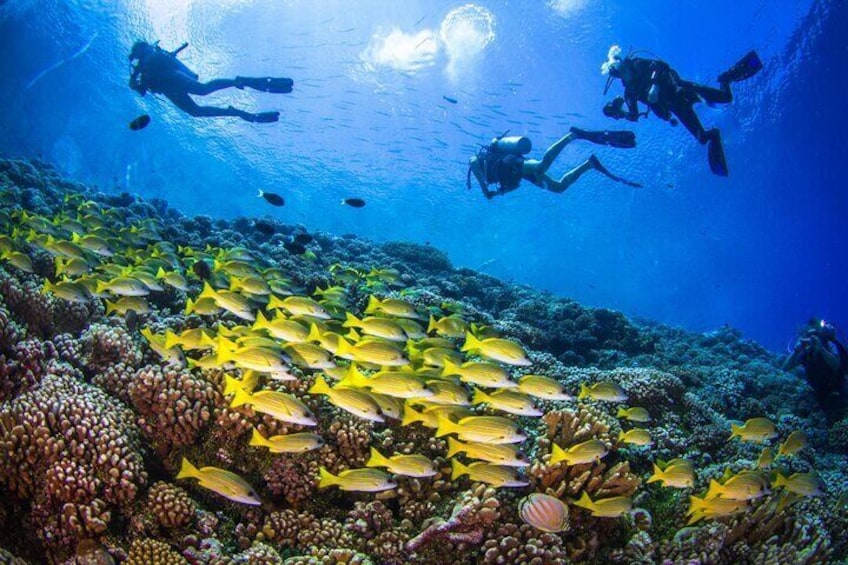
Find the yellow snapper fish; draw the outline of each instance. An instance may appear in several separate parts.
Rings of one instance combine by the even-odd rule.
[[[367,420],[378,422],[383,422],[382,412],[379,406],[371,396],[365,392],[356,389],[338,388],[331,388],[321,376],[317,376],[314,385],[307,391],[311,394],[317,394],[327,396],[330,403],[354,415]]]
[[[773,483],[774,488],[783,488],[791,493],[803,496],[818,496],[822,494],[821,489],[821,484],[815,473],[796,473],[788,477],[778,472]]]
[[[427,382],[428,388],[434,391],[432,395],[426,398],[426,403],[430,405],[438,404],[456,406],[470,406],[472,401],[472,396],[464,386],[449,381],[429,380]],[[416,403],[420,403],[420,399],[416,399]]]
[[[529,481],[520,478],[517,470],[513,467],[495,465],[480,461],[474,462],[467,466],[456,459],[451,459],[451,465],[452,469],[451,480],[455,480],[464,475],[468,475],[470,480],[485,483],[495,487],[523,487],[529,485]]]
[[[621,431],[618,438],[618,443],[629,444],[639,446],[647,446],[654,445],[649,431],[641,428],[635,428],[624,432],[626,431]]]
[[[235,502],[251,505],[262,505],[261,500],[251,485],[238,475],[226,470],[214,467],[204,467],[199,469],[193,466],[187,459],[183,457],[181,468],[175,479],[191,478],[198,479],[199,485]]]
[[[420,362],[427,366],[440,368],[449,362],[455,364],[462,363],[462,355],[458,352],[451,348],[435,347],[424,349],[420,354]]]
[[[235,259],[233,260],[223,262],[217,259],[213,259],[213,270],[217,272],[221,272],[231,277],[233,276],[240,277],[259,277],[260,274],[253,265],[247,262]]]
[[[325,445],[323,438],[319,435],[312,433],[297,433],[272,436],[268,438],[265,437],[258,431],[254,427],[249,445],[259,447],[267,447],[271,453],[303,453],[320,448]]]
[[[240,277],[232,276],[230,280],[229,290],[232,292],[245,293],[254,296],[267,296],[271,294],[270,287],[263,278],[254,276]]]
[[[331,316],[323,306],[311,298],[303,296],[288,296],[284,299],[280,299],[272,295],[266,308],[271,309],[282,309],[294,316],[306,316],[313,318],[324,320],[331,319]]]
[[[340,472],[338,475],[333,475],[322,466],[319,470],[320,477],[318,488],[326,488],[332,486],[337,486],[343,491],[366,492],[377,492],[391,489],[396,487],[397,485],[387,473],[373,468],[352,469]]]
[[[308,341],[309,331],[302,323],[282,317],[278,315],[272,320],[268,320],[262,312],[256,312],[256,320],[251,328],[254,331],[264,331],[279,340],[288,343],[301,343]]]
[[[560,401],[571,400],[572,396],[566,393],[562,384],[551,378],[546,376],[529,374],[520,377],[517,384],[518,391],[540,399]]]
[[[745,471],[736,475],[732,475],[721,484],[715,480],[711,480],[705,498],[709,499],[717,497],[721,497],[727,499],[746,501],[762,497],[769,493],[768,487],[765,479],[759,472],[749,471]]]
[[[89,302],[89,294],[85,287],[76,282],[64,281],[59,281],[54,284],[47,280],[45,280],[41,293],[45,293],[49,292],[53,294],[58,298],[73,303],[85,303]]]
[[[150,294],[150,289],[142,282],[135,278],[125,277],[116,277],[107,282],[99,282],[97,286],[97,293],[102,293],[107,292],[119,296],[146,296]]]
[[[166,284],[180,291],[188,291],[188,282],[182,274],[175,271],[166,271],[160,266],[155,276]]]
[[[47,252],[54,256],[60,256],[68,258],[83,258],[85,254],[84,250],[78,245],[70,241],[64,240],[57,240],[52,235],[48,235],[44,244],[43,247]]]
[[[371,317],[367,317],[360,319],[349,312],[345,313],[346,320],[342,325],[346,327],[359,328],[363,334],[379,337],[390,341],[399,342],[406,342],[407,336],[403,329],[395,320],[387,318]]]
[[[756,469],[762,469],[771,465],[774,461],[775,457],[773,451],[768,447],[764,447],[759,456],[756,465]]]
[[[308,407],[295,397],[289,394],[271,390],[264,390],[254,393],[250,393],[241,388],[236,388],[230,406],[234,408],[248,403],[256,412],[263,413],[283,422],[307,426],[317,426],[317,421]]]
[[[343,387],[363,388],[371,392],[399,398],[426,398],[434,395],[434,391],[424,382],[412,374],[388,371],[381,371],[371,376],[367,377],[356,369],[355,365],[351,364],[346,377],[336,386]]]
[[[518,505],[518,514],[524,522],[541,531],[554,533],[565,531],[569,524],[569,508],[561,499],[542,493],[532,493],[520,501]]]
[[[584,382],[580,387],[580,391],[578,395],[579,400],[587,398],[599,401],[618,402],[623,402],[627,400],[627,394],[620,386],[614,383],[601,381],[588,387]]]
[[[206,282],[197,300],[208,298],[213,300],[217,306],[231,313],[237,317],[244,320],[253,322],[255,319],[253,308],[247,298],[237,293],[226,291],[216,291]]]
[[[216,315],[224,310],[220,307],[219,307],[214,298],[199,298],[195,301],[189,298],[186,302],[186,307],[184,313],[187,316],[195,313],[197,314],[209,316]]]
[[[519,443],[525,440],[526,436],[520,431],[516,423],[509,419],[497,416],[470,416],[454,422],[443,416],[439,416],[436,437],[440,437],[450,434],[456,434],[458,438],[464,441],[472,441],[495,444],[506,444]]]
[[[627,408],[619,407],[617,413],[617,417],[635,422],[644,423],[651,421],[651,416],[645,408],[639,407],[635,407]]]
[[[464,407],[452,405],[434,405],[426,407],[420,412],[417,411],[407,403],[404,408],[401,425],[406,426],[418,422],[427,427],[433,429],[437,429],[439,424],[438,419],[440,415],[454,421],[470,416],[475,414]]]
[[[441,372],[442,377],[455,376],[465,383],[490,388],[514,388],[519,384],[511,380],[508,372],[501,367],[492,363],[484,362],[468,362],[458,365],[446,359]]]
[[[261,374],[254,371],[246,371],[241,380],[237,379],[230,375],[224,375],[225,384],[223,394],[225,396],[234,394],[239,390],[243,390],[251,394],[259,384],[259,375]]]
[[[720,497],[712,498],[699,498],[694,496],[690,496],[690,506],[687,513],[690,517],[687,523],[689,525],[696,523],[704,518],[714,518],[732,515],[746,510],[751,505],[750,501],[729,499]]]
[[[105,312],[107,316],[114,312],[123,315],[132,310],[138,314],[145,314],[151,312],[149,305],[144,297],[124,296],[116,301],[105,300],[106,307]]]
[[[330,358],[330,353],[321,347],[312,343],[304,342],[300,343],[289,343],[282,348],[293,364],[303,368],[314,369],[325,369],[332,368],[336,366],[335,362]]]
[[[210,340],[212,336],[211,331],[205,328],[191,328],[185,330],[178,335],[167,328],[165,332],[165,347],[169,349],[173,347],[179,347],[185,351],[208,350],[210,347],[204,339],[204,336]]]
[[[342,339],[335,354],[340,357],[365,363],[369,363],[382,366],[399,366],[408,364],[409,360],[404,356],[403,351],[393,344],[388,342],[372,340],[364,341],[360,341],[352,345]]]
[[[596,439],[590,439],[564,449],[555,443],[552,446],[552,452],[550,460],[550,464],[555,464],[560,462],[564,462],[569,465],[573,465],[593,463],[599,461],[610,451],[607,446],[603,441]]]
[[[530,366],[532,363],[528,358],[523,348],[518,344],[508,340],[497,338],[487,338],[479,341],[471,332],[466,332],[466,338],[461,350],[464,352],[473,352],[485,358],[511,365],[518,366]]]
[[[447,316],[440,319],[436,320],[434,316],[430,315],[427,333],[435,332],[439,335],[450,338],[463,338],[468,328],[467,323],[462,319],[456,316]]]
[[[317,342],[321,348],[329,352],[334,355],[338,352],[341,342],[348,342],[345,337],[337,333],[322,329],[317,323],[312,323],[306,339],[309,342]]]
[[[260,347],[246,347],[234,349],[227,347],[218,347],[217,352],[218,364],[222,366],[231,362],[236,366],[243,369],[251,369],[263,373],[272,374],[277,380],[293,380],[288,368],[279,351]]]
[[[517,446],[513,444],[494,445],[489,443],[469,442],[462,442],[452,437],[448,437],[448,449],[447,456],[452,457],[457,454],[461,453],[465,453],[468,458],[479,460],[499,465],[514,467],[523,467],[528,466],[530,462],[525,454],[519,450]]]
[[[691,466],[683,464],[675,465],[668,465],[665,469],[661,469],[657,464],[653,464],[653,474],[647,479],[646,483],[661,482],[665,487],[682,488],[693,488],[695,479],[693,469]]]
[[[143,284],[149,291],[164,291],[164,287],[161,285],[153,274],[141,268],[136,269],[126,268],[122,272],[122,276],[128,278],[137,280]]]
[[[630,512],[632,508],[632,502],[630,497],[619,496],[608,498],[592,500],[584,490],[579,500],[573,502],[573,505],[589,510],[593,516],[605,518],[616,518]]]
[[[793,456],[798,452],[805,448],[807,444],[807,435],[802,431],[797,430],[790,433],[786,440],[781,444],[778,450],[778,456]]]
[[[741,440],[762,443],[774,438],[778,435],[774,424],[766,418],[754,418],[747,420],[742,426],[731,422],[731,436],[727,439],[729,441],[738,436]]]
[[[5,251],[0,255],[0,259],[8,262],[18,269],[25,272],[32,273],[34,272],[32,261],[28,255],[19,251],[9,250],[10,251]]]
[[[366,467],[384,467],[391,473],[397,475],[420,478],[434,476],[437,472],[432,461],[423,455],[414,454],[408,455],[400,454],[386,457],[374,448],[370,447],[370,457],[366,463]]]
[[[414,306],[402,300],[391,298],[379,299],[370,294],[367,306],[364,311],[367,314],[374,314],[378,313],[394,317],[418,320],[424,319],[418,313]]]
[[[73,277],[77,277],[89,273],[92,269],[91,265],[83,258],[76,258],[64,259],[61,257],[56,257],[54,261],[55,263],[55,274],[57,278],[62,276]]]
[[[179,348],[175,347],[168,347],[165,336],[157,335],[149,328],[143,328],[138,332],[146,339],[148,344],[153,351],[167,363],[172,363],[180,367],[185,367],[186,360]]]
[[[379,407],[383,415],[396,420],[402,420],[405,413],[404,403],[402,399],[383,394],[368,391],[368,394],[371,398]]]
[[[72,235],[71,241],[81,247],[98,255],[106,257],[111,257],[115,255],[114,251],[112,250],[107,241],[102,238],[95,235],[88,235],[82,236],[75,232]]]
[[[543,412],[534,406],[530,397],[517,392],[513,392],[508,390],[501,390],[495,393],[489,394],[479,389],[475,389],[472,400],[473,404],[487,403],[491,408],[515,415],[522,416],[535,417],[542,416]]]
[[[394,320],[405,332],[409,340],[418,340],[426,337],[426,333],[419,323],[412,319],[404,318],[395,318]]]

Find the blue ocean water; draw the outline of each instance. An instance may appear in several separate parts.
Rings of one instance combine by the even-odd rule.
[[[384,1],[56,1],[15,0],[0,5],[0,156],[42,157],[73,178],[99,185],[105,192],[136,192],[147,198],[163,198],[185,213],[226,217],[272,215],[283,221],[337,234],[351,233],[375,239],[426,242],[446,251],[454,263],[582,301],[704,332],[728,323],[773,349],[780,349],[808,317],[817,314],[848,327],[848,302],[842,297],[848,272],[846,218],[848,199],[838,175],[847,156],[841,94],[848,75],[845,3],[807,0],[698,2],[558,0],[532,2]],[[735,86],[733,105],[697,109],[706,125],[721,128],[731,173],[727,180],[710,174],[705,152],[684,129],[652,118],[633,125],[639,147],[622,151],[578,142],[566,148],[551,170],[557,176],[595,152],[612,171],[645,184],[637,191],[590,172],[563,195],[551,194],[525,182],[517,192],[489,201],[465,187],[466,163],[480,145],[506,130],[532,138],[535,158],[573,125],[589,129],[623,127],[603,116],[601,107],[621,86],[604,98],[600,67],[612,43],[657,54],[690,80],[708,83],[750,49],[756,48],[766,65],[762,74]],[[159,40],[167,50],[189,42],[180,58],[205,79],[238,76],[292,76],[296,90],[287,96],[232,89],[206,97],[210,103],[282,112],[279,124],[250,124],[233,118],[192,119],[152,93],[143,98],[128,88],[128,48],[138,39]],[[259,188],[284,195],[287,206],[273,209],[255,195]],[[150,127],[134,133],[126,124],[142,112],[153,117]],[[368,205],[360,210],[338,205],[344,197],[364,197]]]

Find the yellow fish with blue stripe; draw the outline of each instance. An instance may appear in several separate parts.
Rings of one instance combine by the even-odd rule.
[[[205,467],[198,469],[184,457],[182,461],[182,466],[175,479],[192,478],[198,479],[199,485],[235,502],[250,505],[261,505],[262,501],[251,485],[241,477],[236,474],[226,470],[214,467]]]
[[[388,473],[372,468],[352,469],[343,471],[336,475],[331,474],[324,466],[319,467],[319,479],[318,488],[326,488],[332,486],[337,486],[343,491],[366,492],[377,492],[391,489],[396,487],[397,483],[393,481]]]
[[[518,344],[508,340],[497,338],[488,338],[480,340],[475,337],[471,332],[466,332],[466,338],[461,350],[464,352],[472,352],[482,357],[510,365],[519,366],[530,366],[532,363],[528,358],[523,348]]]
[[[423,455],[413,454],[407,455],[403,454],[399,454],[388,457],[383,455],[372,446],[370,449],[370,457],[366,463],[366,467],[383,467],[393,474],[397,475],[420,478],[430,477],[436,474],[437,472],[432,461]]]

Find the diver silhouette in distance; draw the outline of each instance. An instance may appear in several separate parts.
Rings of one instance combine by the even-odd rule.
[[[733,100],[729,84],[749,79],[759,72],[763,65],[756,51],[751,51],[718,78],[720,89],[685,80],[663,60],[656,58],[641,58],[632,53],[622,58],[620,48],[615,45],[610,48],[607,61],[602,65],[602,73],[608,76],[604,94],[608,91],[615,78],[620,79],[624,87],[624,95],[616,97],[604,106],[604,114],[610,118],[637,121],[639,117],[647,117],[649,112],[640,113],[638,103],[643,103],[658,117],[675,125],[679,122],[702,144],[707,144],[709,163],[712,173],[721,176],[728,176],[728,169],[718,128],[705,129],[693,107],[695,103],[703,101],[709,104],[727,104]]]
[[[541,160],[528,159],[523,156],[531,151],[532,145],[530,138],[516,136],[506,137],[506,133],[494,139],[470,159],[467,177],[467,188],[471,189],[471,176],[475,176],[484,195],[488,199],[511,192],[518,187],[522,179],[528,180],[535,185],[556,193],[562,193],[587,171],[595,170],[618,182],[635,187],[642,187],[637,183],[631,182],[613,174],[603,166],[594,154],[581,164],[566,173],[558,180],[548,175],[547,171],[565,146],[576,139],[582,139],[598,144],[622,148],[635,148],[635,135],[628,131],[589,131],[571,127],[570,132],[549,147]],[[493,184],[497,184],[499,188],[493,190],[488,187]]]
[[[823,320],[813,319],[800,334],[790,355],[783,363],[783,370],[791,371],[799,366],[803,366],[806,380],[814,391],[818,402],[830,423],[841,418],[848,403],[848,391],[846,387],[848,375],[848,350],[845,345],[837,339],[835,326]]]
[[[173,51],[165,51],[158,46],[158,41],[152,45],[138,40],[132,47],[129,57],[131,63],[135,61],[130,79],[130,87],[143,96],[149,91],[164,95],[176,106],[193,117],[235,116],[249,122],[269,123],[279,120],[279,112],[274,111],[251,113],[229,106],[225,108],[198,105],[189,95],[206,95],[222,89],[233,87],[240,89],[246,87],[265,92],[278,93],[290,93],[293,88],[293,79],[265,77],[255,78],[238,76],[233,79],[215,79],[208,82],[198,82],[198,75],[177,59],[177,55],[189,45],[185,43]]]

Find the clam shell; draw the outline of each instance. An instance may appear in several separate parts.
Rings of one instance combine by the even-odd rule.
[[[561,500],[552,496],[540,493],[533,493],[521,500],[518,506],[518,512],[522,520],[526,523],[542,531],[549,532],[559,532],[564,531],[568,528],[569,520],[569,510],[567,505]]]

